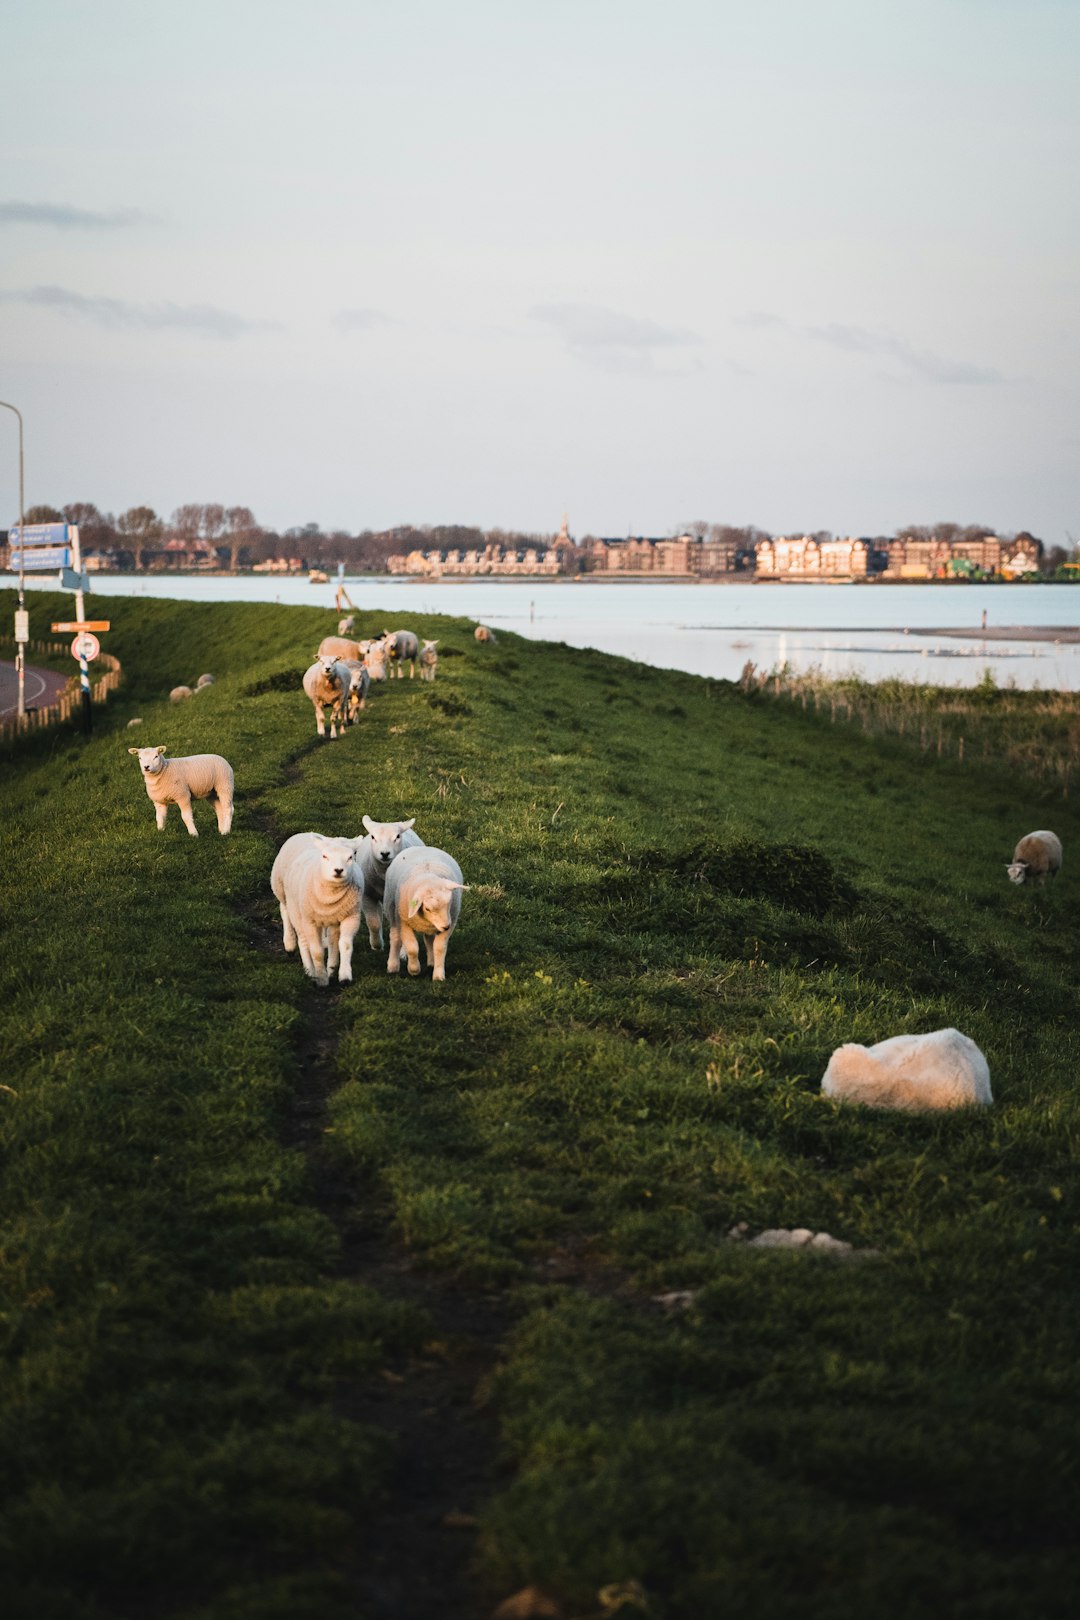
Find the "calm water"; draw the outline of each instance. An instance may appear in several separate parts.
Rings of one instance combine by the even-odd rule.
[[[462,580],[437,582],[376,576],[346,580],[346,589],[358,608],[386,612],[389,629],[406,625],[409,613],[445,613],[472,618],[528,636],[625,655],[653,665],[733,680],[748,659],[767,669],[786,661],[800,670],[816,666],[832,675],[858,672],[871,680],[893,675],[940,684],[974,684],[988,668],[1002,685],[1080,690],[1080,645],[984,642],[978,633],[984,608],[990,625],[1075,625],[1080,617],[1080,587],[958,584],[896,585],[732,584],[718,585],[641,581]],[[100,595],[146,595],[198,601],[275,601],[325,606],[332,620],[335,584],[311,585],[305,577],[96,576],[93,590]],[[970,639],[915,635],[913,631],[946,627],[971,626]]]

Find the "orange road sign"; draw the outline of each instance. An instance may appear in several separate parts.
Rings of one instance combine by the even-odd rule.
[[[110,630],[110,621],[62,621],[53,623],[51,628],[54,633],[61,632],[104,632]]]

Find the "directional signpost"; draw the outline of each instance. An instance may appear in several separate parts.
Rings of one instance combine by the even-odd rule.
[[[27,572],[58,572],[72,564],[72,548],[69,525],[65,522],[31,525],[14,525],[9,531],[8,541],[12,568]]]
[[[74,658],[82,663],[94,661],[100,654],[100,643],[96,635],[88,631],[80,631],[75,637],[71,645],[71,653]]]

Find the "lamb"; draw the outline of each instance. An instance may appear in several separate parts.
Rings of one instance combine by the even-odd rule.
[[[298,833],[285,840],[274,860],[270,883],[280,910],[285,951],[299,950],[304,972],[325,988],[336,967],[340,983],[351,982],[353,943],[360,924],[364,882],[353,840],[324,837],[316,833]]]
[[[1012,863],[1007,865],[1007,873],[1012,882],[1019,885],[1028,882],[1044,884],[1048,878],[1056,878],[1062,863],[1062,845],[1057,835],[1050,830],[1040,830],[1024,836],[1015,847]]]
[[[840,1100],[875,1107],[905,1110],[946,1110],[976,1105],[985,1107],[992,1102],[989,1071],[986,1059],[975,1043],[956,1029],[948,1028],[927,1033],[895,1036],[869,1047],[847,1043],[833,1052],[822,1081],[822,1093]]]
[[[197,678],[196,685],[196,691],[202,690],[214,684],[216,679],[211,673],[204,673]]]
[[[171,689],[168,700],[172,703],[180,703],[193,695],[193,690],[189,685],[181,684]]]
[[[355,620],[353,614],[339,619],[337,630],[339,636],[348,636],[354,629]]]
[[[318,736],[325,737],[325,706],[331,706],[331,738],[337,738],[338,721],[344,726],[344,706],[350,685],[350,673],[344,664],[331,655],[320,655],[303,675],[303,689],[314,705]]]
[[[388,664],[396,664],[398,679],[403,678],[403,663],[407,660],[410,666],[409,675],[413,679],[416,659],[419,651],[418,637],[410,631],[400,630],[396,632],[383,632],[383,638]]]
[[[388,974],[398,973],[402,956],[407,956],[409,974],[415,976],[421,973],[417,935],[424,935],[428,965],[433,967],[433,980],[444,980],[446,955],[449,938],[457,923],[464,886],[460,867],[449,854],[432,846],[404,848],[393,860],[386,872],[383,908],[389,927]]]
[[[474,631],[474,639],[479,643],[485,643],[493,645],[497,644],[497,638],[494,632],[487,625],[478,625]]]
[[[363,654],[360,644],[355,640],[340,636],[328,636],[323,638],[317,650],[317,657],[329,656],[342,660],[358,660],[362,658]]]
[[[403,848],[423,846],[423,840],[413,831],[414,819],[390,823],[377,823],[366,815],[362,818],[367,835],[358,841],[356,847],[364,879],[363,915],[368,928],[370,946],[374,950],[381,949],[384,944],[381,907],[384,895],[386,873],[391,863]]]
[[[419,654],[420,674],[421,679],[434,684],[438,662],[437,646],[439,644],[437,640],[424,640]]]
[[[192,799],[214,798],[219,833],[224,836],[231,831],[234,802],[234,772],[228,761],[218,754],[198,754],[167,759],[165,746],[143,748],[129,747],[129,753],[137,756],[148,795],[155,806],[157,829],[164,830],[169,803],[176,803],[189,834],[198,837],[192,811]]]
[[[360,660],[343,660],[344,667],[350,672],[350,682],[346,703],[346,718],[350,724],[358,720],[359,713],[366,707],[366,700],[370,682],[370,674],[365,664]]]
[[[387,651],[383,640],[376,640],[367,644],[363,654],[363,661],[368,669],[371,681],[385,681],[387,677]]]

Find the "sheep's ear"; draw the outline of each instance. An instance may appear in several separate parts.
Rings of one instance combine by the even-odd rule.
[[[410,903],[408,911],[408,917],[411,918],[423,909],[423,904],[422,900],[418,898],[414,898]]]
[[[129,747],[128,750],[129,754],[136,755],[141,751],[136,747]]]
[[[155,752],[158,756],[164,755],[166,751],[166,745],[163,745],[156,747]]]
[[[316,844],[324,844],[326,840],[325,836],[312,831],[310,835],[313,840]]]
[[[415,824],[415,817],[401,823],[400,824],[401,830],[411,830]]]
[[[467,884],[450,881],[447,881],[446,886],[450,888],[464,891],[470,887]]]
[[[373,833],[376,825],[366,813],[362,818],[362,824],[369,833]]]

